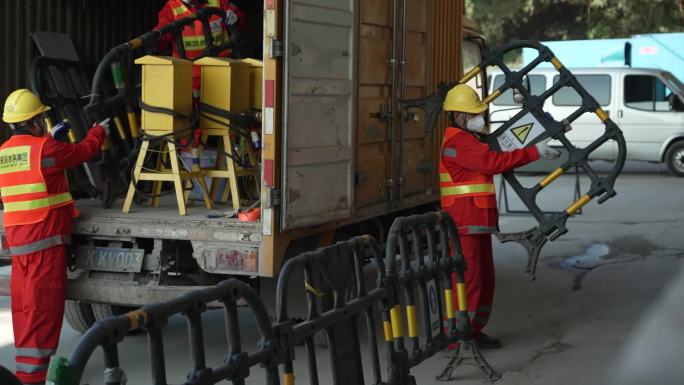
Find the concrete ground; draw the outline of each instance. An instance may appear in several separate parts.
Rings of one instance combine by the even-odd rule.
[[[497,287],[493,317],[485,332],[502,339],[504,348],[484,352],[485,357],[503,376],[499,385],[605,384],[624,384],[623,378],[631,378],[652,368],[667,367],[648,374],[648,380],[633,383],[675,384],[666,378],[682,378],[681,355],[684,343],[684,317],[680,309],[684,276],[674,280],[683,265],[684,249],[684,205],[681,201],[684,180],[661,173],[655,165],[636,164],[629,166],[616,185],[618,196],[602,205],[591,202],[582,214],[569,221],[569,233],[544,247],[535,282],[531,282],[524,272],[525,252],[519,245],[494,243],[497,277]],[[181,383],[190,367],[184,319],[172,319],[165,335],[169,383]],[[129,377],[129,384],[150,383],[145,335],[128,337],[119,348],[122,364]],[[222,312],[214,311],[205,315],[208,363],[219,364],[227,351]],[[8,298],[0,298],[0,364],[13,369],[14,352]],[[573,177],[562,177],[540,200],[546,208],[563,209],[572,201]],[[449,360],[442,352],[412,370],[419,384],[435,384],[435,376]],[[91,360],[83,381],[92,384],[102,383],[101,353],[97,352]],[[64,325],[58,354],[67,357],[80,337],[68,327]],[[459,377],[458,384],[480,384],[485,379],[475,367],[462,367],[455,372]],[[524,230],[533,223],[526,217],[503,216],[500,223],[503,231]],[[256,328],[248,312],[242,311],[241,321],[246,347],[254,346]],[[306,354],[304,348],[297,348],[296,383],[307,383]],[[322,384],[330,383],[327,351],[319,350],[318,358]],[[263,297],[270,307],[273,303],[274,282],[266,281],[263,288]],[[263,384],[263,369],[253,368],[249,383]],[[530,183],[540,180],[539,176],[525,176],[524,180]],[[680,366],[672,356],[669,351],[678,352]],[[669,369],[672,377],[657,378]],[[368,350],[364,348],[364,362],[368,363]],[[655,364],[647,366],[649,356]]]

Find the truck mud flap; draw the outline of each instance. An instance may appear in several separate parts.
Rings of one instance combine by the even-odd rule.
[[[567,160],[559,167],[553,171],[532,187],[524,187],[513,172],[504,173],[504,177],[539,224],[535,227],[522,233],[496,234],[502,242],[518,242],[528,250],[528,264],[527,271],[534,280],[538,257],[544,244],[548,241],[552,241],[567,233],[566,221],[596,197],[600,205],[617,194],[614,188],[616,179],[621,173],[626,157],[626,144],[621,130],[594,98],[562,64],[549,48],[537,42],[531,41],[516,41],[487,52],[483,61],[463,76],[459,83],[464,84],[490,66],[498,66],[505,75],[505,82],[482,101],[489,104],[509,89],[516,89],[524,98],[521,111],[487,137],[487,142],[492,149],[500,151],[509,151],[517,148],[526,147],[551,137],[558,140],[568,153]],[[556,213],[543,212],[536,201],[539,193],[558,178],[573,168],[579,168],[590,180],[590,185],[587,191],[563,210]],[[566,127],[584,114],[595,114],[604,126],[604,133],[583,148],[576,147],[566,136]],[[543,102],[565,87],[571,87],[581,98],[582,104],[562,122],[557,121],[543,110]],[[559,74],[558,81],[540,95],[534,95],[524,86],[524,77],[542,62],[550,62]],[[599,175],[588,162],[588,155],[610,139],[617,143],[617,157],[612,169],[606,175]],[[530,47],[538,52],[538,56],[523,68],[517,71],[511,70],[504,62],[504,56],[507,52]]]

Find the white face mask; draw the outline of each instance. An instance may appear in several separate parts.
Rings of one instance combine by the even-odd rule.
[[[479,115],[467,121],[466,127],[469,131],[478,133],[482,133],[484,131],[485,123],[484,117],[481,115]]]

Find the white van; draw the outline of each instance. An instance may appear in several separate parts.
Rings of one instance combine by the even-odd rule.
[[[579,81],[618,125],[623,132],[627,145],[627,160],[633,160],[664,163],[674,175],[684,176],[684,85],[670,72],[655,69],[619,68],[569,69]],[[580,149],[589,144],[603,133],[603,126],[595,114],[584,114],[572,124],[573,130],[566,135]],[[552,114],[558,122],[576,111],[582,100],[572,88],[563,88],[545,101],[544,110]],[[508,90],[490,104],[490,118],[495,129],[498,125],[495,123],[506,121],[517,113],[521,105],[514,102],[512,90]],[[540,95],[558,79],[558,71],[552,69],[535,69],[528,74],[530,88],[533,95]],[[591,154],[590,159],[595,159],[612,161],[616,156],[617,147],[614,141],[609,141]],[[489,72],[489,87],[490,93],[504,83],[504,75],[498,70]]]

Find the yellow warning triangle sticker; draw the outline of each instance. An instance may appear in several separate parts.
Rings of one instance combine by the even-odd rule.
[[[535,123],[530,123],[528,124],[513,128],[511,130],[514,134],[521,144],[524,144],[534,124]]]

